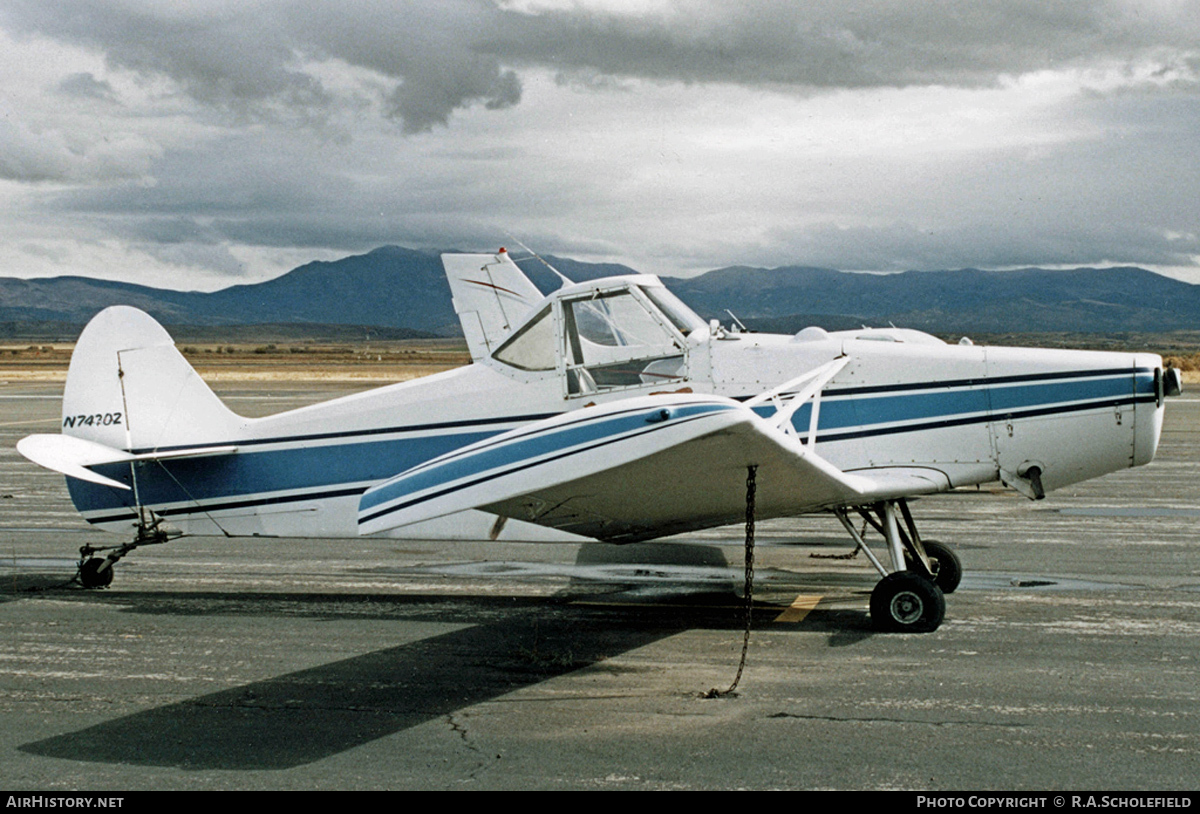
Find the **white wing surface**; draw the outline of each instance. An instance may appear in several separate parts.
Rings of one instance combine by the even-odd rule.
[[[371,534],[469,509],[478,509],[606,541],[630,542],[742,520],[745,514],[747,467],[756,466],[758,518],[799,514],[839,505],[866,503],[894,493],[913,494],[941,491],[950,485],[940,473],[904,470],[855,474],[842,472],[740,402],[718,396],[675,394],[635,398],[583,409],[533,423],[421,464],[365,492],[360,502],[359,525],[361,534]]]

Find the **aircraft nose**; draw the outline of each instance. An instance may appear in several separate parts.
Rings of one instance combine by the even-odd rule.
[[[1164,366],[1159,356],[1141,356],[1135,358],[1135,367],[1142,371],[1142,386],[1138,387],[1135,374],[1135,391],[1141,393],[1135,404],[1136,416],[1135,422],[1133,466],[1145,465],[1154,459],[1161,436],[1164,416],[1164,399],[1182,394],[1182,374],[1178,368]],[[1153,384],[1143,377],[1153,369]]]

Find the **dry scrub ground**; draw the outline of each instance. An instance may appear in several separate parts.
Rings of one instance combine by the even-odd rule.
[[[405,340],[351,344],[300,343],[256,345],[180,344],[179,349],[205,380],[213,383],[286,380],[291,381],[337,381],[391,383],[417,378],[468,364],[470,357],[462,340]],[[0,346],[0,382],[33,381],[65,381],[73,344],[63,343],[50,345]]]
[[[279,381],[359,382],[385,384],[409,380],[468,364],[470,357],[462,340],[443,339],[439,340],[405,340],[353,343],[298,342],[258,345],[238,344],[179,344],[179,349],[205,380],[212,383]],[[0,382],[37,381],[65,381],[73,343],[0,345]],[[1148,350],[1161,353],[1167,364],[1183,369],[1185,383],[1200,383],[1200,354],[1167,345],[1165,350],[1132,347],[1110,348],[1124,350]],[[1048,346],[1068,347],[1068,341],[1043,343]],[[1003,344],[1024,344],[1008,336]]]

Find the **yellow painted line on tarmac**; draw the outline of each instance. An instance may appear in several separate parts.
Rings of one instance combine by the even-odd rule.
[[[775,618],[774,622],[784,622],[797,623],[802,621],[819,603],[823,599],[823,595],[799,595],[786,609]]]

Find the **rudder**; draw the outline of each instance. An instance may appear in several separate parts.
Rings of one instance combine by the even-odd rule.
[[[62,433],[120,449],[145,451],[230,440],[244,420],[229,410],[184,358],[165,329],[148,314],[130,306],[112,306],[98,313],[82,331],[71,359],[63,399]]]
[[[460,254],[443,254],[441,259],[451,288],[455,310],[459,317],[473,361],[486,357],[502,343],[536,303],[544,297],[503,249],[494,255]]]

